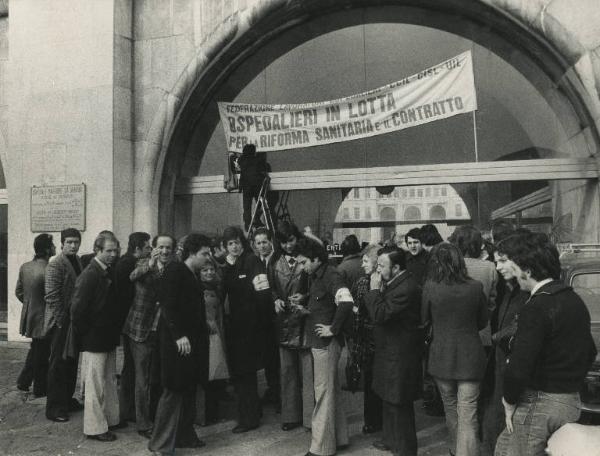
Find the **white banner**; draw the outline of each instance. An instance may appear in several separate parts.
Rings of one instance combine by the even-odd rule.
[[[247,104],[219,102],[218,106],[226,137],[228,151],[241,152],[244,144],[255,144],[259,152],[276,151],[322,145],[383,134],[477,110],[471,51],[467,51],[457,56],[411,76],[377,89],[337,100],[314,103],[281,105]]]

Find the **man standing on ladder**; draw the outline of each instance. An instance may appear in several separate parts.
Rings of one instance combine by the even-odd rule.
[[[243,196],[243,218],[246,233],[250,227],[252,216],[251,212],[253,199],[258,201],[259,194],[264,181],[268,174],[268,166],[264,154],[256,154],[256,147],[252,144],[248,144],[243,147],[242,155],[239,160],[240,172],[240,186]],[[257,219],[260,219],[260,214],[257,210]]]

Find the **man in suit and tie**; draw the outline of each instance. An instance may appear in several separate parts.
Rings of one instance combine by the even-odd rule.
[[[265,344],[265,375],[267,383],[267,388],[262,399],[263,404],[271,403],[275,405],[277,413],[281,411],[280,384],[280,367],[275,324],[275,315],[273,309],[269,309],[268,315],[269,315]],[[274,262],[278,256],[273,247],[271,232],[264,227],[259,227],[254,232],[253,236],[254,244],[254,248],[264,268],[264,273],[268,275],[273,266]]]
[[[48,364],[50,349],[49,342],[44,336],[45,291],[44,289],[45,273],[49,258],[55,255],[55,248],[52,236],[46,233],[37,235],[34,241],[35,256],[32,261],[23,264],[20,269],[16,289],[16,296],[23,305],[21,315],[20,334],[32,339],[31,346],[23,369],[17,381],[18,388],[24,391],[28,390],[32,382],[34,396],[41,397],[46,395]]]
[[[70,324],[70,304],[76,280],[83,268],[77,255],[81,241],[81,234],[76,228],[67,228],[61,232],[61,253],[54,258],[47,266],[45,276],[45,294],[46,306],[44,320],[44,331],[50,343],[51,349],[49,363],[47,391],[46,416],[50,420],[58,422],[65,422],[69,420],[68,412],[72,411],[81,410],[82,406],[73,396],[75,389],[77,373],[77,359],[63,356]]]
[[[94,243],[96,255],[78,278],[74,290],[70,312],[74,334],[82,353],[82,376],[85,392],[83,432],[89,438],[101,441],[112,441],[117,437],[110,431],[119,427],[119,405],[117,396],[116,373],[116,348],[119,344],[120,332],[123,321],[122,315],[116,295],[113,276],[109,269],[116,261],[118,254],[118,242],[115,237],[106,234],[97,237]]]

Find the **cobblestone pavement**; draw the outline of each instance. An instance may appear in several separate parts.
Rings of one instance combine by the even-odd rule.
[[[78,455],[129,456],[148,455],[147,440],[135,433],[135,424],[116,432],[118,439],[107,444],[86,439],[82,433],[82,412],[72,414],[69,422],[60,424],[48,421],[45,417],[45,398],[33,398],[32,394],[19,391],[16,387],[16,381],[27,352],[28,345],[12,343],[0,343],[0,455],[18,456],[23,455],[45,456],[50,455]],[[279,417],[272,408],[266,407],[261,427],[255,431],[235,436],[230,432],[234,425],[233,418],[208,427],[197,426],[197,433],[208,445],[198,450],[177,450],[177,455],[252,456],[301,456],[305,454],[310,442],[310,433],[301,428],[286,432],[281,431]],[[415,405],[419,444],[419,456],[440,456],[448,454],[446,442],[447,434],[443,418],[425,416],[418,401]],[[341,456],[384,456],[390,454],[371,448],[371,442],[378,437],[361,435],[362,421],[362,395],[345,393],[347,397],[351,439],[349,448],[337,454]],[[229,404],[224,411],[227,416],[233,416],[233,404]]]

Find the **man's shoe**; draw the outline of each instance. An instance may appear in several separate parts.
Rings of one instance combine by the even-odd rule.
[[[313,453],[309,451],[304,455],[307,456],[319,456],[317,455],[316,455]]]
[[[364,425],[362,429],[362,433],[366,435],[378,432],[382,430],[382,427],[380,426],[368,425]]]
[[[259,427],[258,425],[250,427],[241,425],[237,425],[232,429],[232,433],[236,434],[243,433],[256,429]]]
[[[153,429],[149,429],[145,430],[139,430],[138,433],[141,436],[145,438],[149,439],[152,437]]]
[[[372,446],[377,449],[381,451],[391,451],[391,447],[390,449],[384,442],[380,440],[377,440],[373,442]]]
[[[69,412],[73,412],[83,410],[84,408],[83,404],[82,404],[74,398],[71,398],[69,402],[68,408]]]
[[[340,445],[336,446],[336,450],[338,451],[342,451],[348,448],[349,448],[350,445],[348,444],[342,444],[344,445]]]
[[[55,422],[62,423],[67,422],[69,421],[69,417],[66,415],[49,415],[45,416],[50,420]]]
[[[127,421],[123,420],[118,423],[118,424],[110,426],[108,426],[108,429],[111,431],[126,428],[128,427]]]
[[[115,434],[109,431],[105,432],[106,433],[95,435],[87,435],[87,438],[90,439],[99,441],[104,442],[109,442],[113,441],[117,438]]]
[[[289,431],[301,426],[301,423],[299,422],[293,422],[291,423],[283,423],[281,427],[282,430],[285,431]]]

